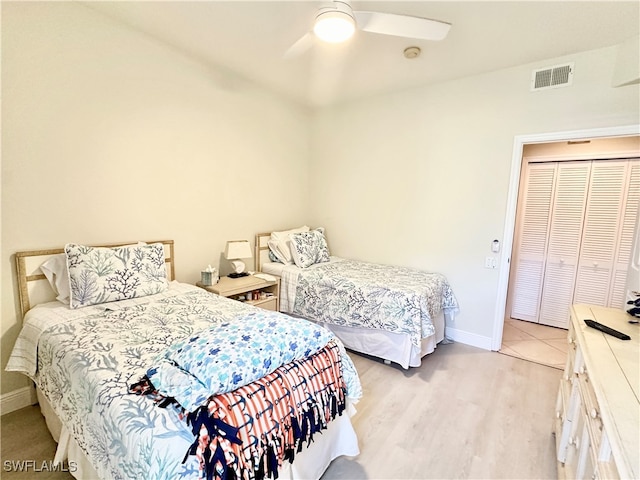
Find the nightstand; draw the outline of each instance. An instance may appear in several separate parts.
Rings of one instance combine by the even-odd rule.
[[[250,298],[246,303],[268,310],[279,311],[279,298],[280,278],[274,276],[275,281],[268,281],[251,275],[243,277],[235,278],[221,277],[217,284],[210,286],[205,286],[200,282],[195,283],[197,286],[218,295],[235,299]],[[253,300],[254,292],[258,298]]]

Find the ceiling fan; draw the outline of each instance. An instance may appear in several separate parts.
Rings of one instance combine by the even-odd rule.
[[[315,38],[332,43],[339,43],[347,40],[353,35],[356,29],[366,32],[424,40],[437,41],[445,38],[452,24],[446,22],[414,16],[368,11],[354,11],[347,1],[335,0],[318,8],[312,31],[308,32],[291,46],[285,54],[285,58],[290,58],[301,54],[312,46]]]

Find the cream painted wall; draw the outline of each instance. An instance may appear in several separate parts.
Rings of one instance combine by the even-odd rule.
[[[208,68],[170,48],[73,2],[2,2],[2,340],[2,393],[7,393],[29,384],[24,376],[3,372],[22,320],[17,315],[13,253],[18,250],[58,247],[68,242],[93,243],[174,238],[177,280],[188,282],[199,280],[199,271],[209,263],[217,266],[227,239],[254,239],[254,233],[305,223],[307,208],[309,141],[307,111],[246,82],[221,69]]]
[[[461,314],[449,327],[451,337],[490,349],[497,304],[499,269],[485,269],[485,256],[496,256],[500,263],[508,259],[491,253],[491,243],[494,239],[503,240],[510,173],[515,136],[520,135],[634,124],[640,123],[639,89],[637,85],[613,88],[611,84],[617,48],[607,48],[422,88],[381,96],[318,111],[314,116],[311,171],[311,223],[325,226],[332,253],[372,261],[398,264],[442,272],[449,278],[461,306]],[[573,86],[537,92],[529,91],[531,70],[567,61],[576,62]]]
[[[58,246],[70,241],[91,243],[160,238],[176,239],[177,279],[193,283],[206,263],[217,264],[226,239],[252,238],[256,232],[302,224],[325,225],[333,253],[372,261],[402,264],[439,271],[449,276],[463,311],[449,329],[457,338],[478,345],[489,345],[496,306],[498,271],[483,268],[492,240],[503,238],[514,136],[639,123],[639,86],[611,88],[616,48],[595,51],[323,109],[312,114],[258,88],[222,69],[213,69],[74,3],[6,2],[2,4],[2,342],[2,368],[20,327],[14,291],[13,253],[17,250]],[[531,69],[564,62],[575,61],[575,78],[571,87],[532,93],[528,90]],[[2,372],[2,393],[28,385],[23,377]],[[268,195],[261,186],[266,180],[271,186]]]

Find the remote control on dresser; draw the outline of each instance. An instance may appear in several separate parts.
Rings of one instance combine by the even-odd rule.
[[[621,332],[599,323],[593,320],[589,319],[584,319],[585,323],[590,327],[601,331],[604,333],[611,335],[618,338],[622,340],[630,340],[631,337]]]

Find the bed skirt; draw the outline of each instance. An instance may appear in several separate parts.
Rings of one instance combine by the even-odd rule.
[[[325,327],[333,332],[340,339],[347,349],[399,364],[406,369],[420,366],[422,357],[433,352],[438,344],[445,339],[445,314],[441,312],[432,320],[435,327],[435,334],[422,339],[420,348],[412,344],[410,337],[406,335],[374,329],[341,326],[328,323],[320,323]]]
[[[332,461],[339,456],[353,457],[359,455],[359,449],[356,434],[351,423],[351,417],[357,412],[354,406],[347,398],[347,405],[342,416],[336,417],[321,434],[315,436],[312,445],[298,453],[293,464],[285,462],[278,471],[279,479],[295,480],[300,479],[319,479]],[[55,413],[49,402],[40,391],[36,389],[37,396],[40,407],[50,433],[58,445],[54,461],[60,463],[67,461],[71,467],[68,472],[77,480],[95,480],[100,479],[87,457],[70,435]]]

